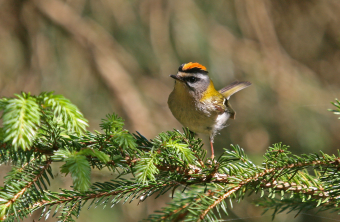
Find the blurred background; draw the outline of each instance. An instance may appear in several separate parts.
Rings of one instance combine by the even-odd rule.
[[[229,125],[215,138],[215,153],[220,153],[232,143],[242,146],[254,162],[259,164],[266,149],[273,143],[282,142],[290,146],[293,153],[312,153],[321,150],[330,154],[335,153],[340,143],[340,120],[326,109],[332,108],[331,101],[340,96],[340,2],[336,0],[287,0],[283,1],[223,0],[216,1],[192,0],[142,0],[0,0],[0,97],[11,96],[22,91],[38,94],[43,91],[53,91],[66,97],[79,107],[89,121],[91,131],[98,129],[100,121],[107,114],[115,112],[126,120],[126,128],[132,132],[138,131],[149,139],[154,138],[159,132],[181,127],[167,107],[167,98],[172,90],[175,81],[168,76],[174,74],[183,62],[198,62],[206,66],[215,85],[219,89],[236,80],[253,82],[252,86],[234,95],[230,101],[237,113],[236,120],[229,120]],[[167,196],[155,200],[151,198],[137,206],[137,202],[104,209],[83,210],[79,221],[138,221],[162,207],[171,199]],[[250,203],[259,197],[252,196],[239,204],[235,204],[230,216],[224,221],[271,221],[270,212],[261,217],[261,210]],[[340,220],[336,214],[325,213],[316,215],[312,212],[294,218],[295,214],[279,214],[274,221],[323,221]],[[108,172],[93,171],[93,182],[111,179],[115,176]],[[70,187],[71,179],[59,177],[59,183],[55,187]],[[207,143],[209,137],[202,135],[202,139]],[[32,221],[36,214],[25,221]]]

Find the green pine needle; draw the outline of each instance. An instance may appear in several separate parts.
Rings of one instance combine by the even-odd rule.
[[[136,152],[137,143],[136,145],[135,139],[128,131],[124,130],[120,131],[118,131],[113,134],[113,141],[118,144],[118,146],[122,148],[132,154],[135,150]]]
[[[74,189],[82,192],[87,191],[90,187],[91,184],[90,180],[90,176],[91,170],[90,165],[85,156],[82,155],[78,153],[74,153],[66,159],[66,163],[61,167],[61,172],[66,174],[70,173],[73,181]]]
[[[71,132],[82,133],[86,130],[87,124],[88,121],[84,118],[82,113],[80,112],[78,108],[67,99],[61,95],[54,95],[52,91],[48,93],[43,93],[41,94],[37,97],[41,104],[44,109],[49,108],[53,111],[55,116],[61,119],[61,121],[66,129]]]
[[[3,120],[3,124],[4,142],[10,141],[14,149],[16,150],[20,147],[24,150],[29,149],[35,139],[37,134],[37,130],[40,124],[40,117],[41,115],[39,107],[34,98],[29,95],[24,93],[21,95],[16,95],[17,98],[10,99],[6,101],[6,105],[4,107]]]
[[[101,151],[95,149],[85,148],[78,152],[78,154],[82,155],[87,156],[97,157],[101,162],[105,164],[110,160],[110,156]]]
[[[106,119],[102,119],[102,123],[100,125],[101,129],[108,133],[112,133],[123,128],[124,124],[124,120],[120,117],[119,117],[115,114],[108,114],[107,116],[106,114]]]
[[[331,104],[332,104],[336,107],[335,111],[334,109],[328,109],[328,111],[330,111],[337,115],[340,115],[340,101],[338,99],[334,99],[337,100],[335,102],[331,102]],[[340,118],[340,117],[338,118],[339,120]]]
[[[155,181],[155,174],[158,174],[159,172],[159,171],[155,165],[155,158],[151,158],[144,158],[143,159],[139,161],[135,167],[136,171],[136,175],[138,183],[145,184],[143,185],[148,185],[149,181]]]
[[[173,149],[176,154],[177,155],[185,162],[188,164],[192,164],[195,160],[196,158],[191,150],[189,149],[187,144],[179,143],[179,140],[171,140],[166,143],[166,147],[170,149]]]

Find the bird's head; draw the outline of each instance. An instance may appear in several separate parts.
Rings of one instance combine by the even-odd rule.
[[[180,66],[176,75],[169,75],[177,81],[184,87],[186,87],[189,91],[193,91],[195,93],[201,93],[205,92],[211,83],[206,67],[198,63],[194,63],[190,62],[189,63],[185,63]]]

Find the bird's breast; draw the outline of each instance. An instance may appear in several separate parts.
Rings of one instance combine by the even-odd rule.
[[[212,104],[197,100],[189,93],[184,91],[179,88],[175,88],[170,95],[168,100],[168,104],[171,111],[174,116],[183,126],[188,127],[192,131],[198,133],[211,134],[216,128],[217,125],[219,129],[226,122],[229,117],[228,113],[223,114],[219,114],[215,111],[214,111],[213,107],[208,107]]]

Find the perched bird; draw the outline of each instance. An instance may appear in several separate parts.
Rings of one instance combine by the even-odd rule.
[[[176,75],[170,75],[175,81],[175,86],[168,99],[168,105],[173,115],[183,126],[187,127],[193,132],[198,133],[209,134],[212,156],[212,160],[214,157],[214,150],[213,146],[214,138],[218,131],[225,127],[226,123],[229,118],[234,119],[236,114],[229,103],[230,96],[239,91],[251,85],[251,83],[246,81],[242,82],[236,81],[218,91],[216,90],[212,81],[209,77],[206,67],[198,63],[189,62],[180,66]]]

